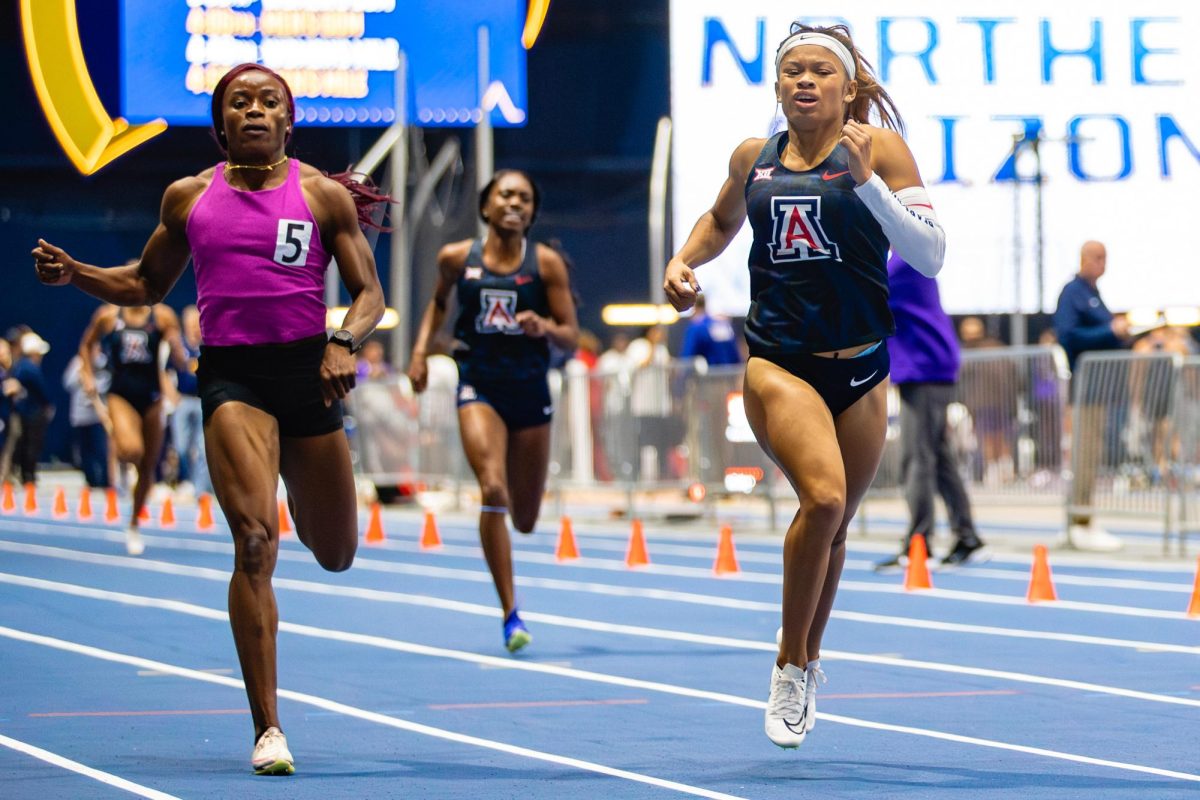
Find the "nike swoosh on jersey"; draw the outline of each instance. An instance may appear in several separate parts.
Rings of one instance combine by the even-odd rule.
[[[877,374],[878,370],[877,370],[859,381],[851,377],[850,381],[850,385],[852,388],[857,387],[869,381]]]
[[[822,175],[822,180],[827,181],[833,180],[839,177],[849,174],[850,170],[845,170],[840,172],[834,173],[830,173],[827,169]]]

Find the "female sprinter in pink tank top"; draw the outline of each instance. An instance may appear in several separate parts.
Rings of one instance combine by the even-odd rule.
[[[207,458],[215,493],[230,525],[235,547],[235,564],[229,592],[230,618],[255,728],[252,767],[257,774],[291,774],[294,768],[277,712],[276,645],[277,609],[271,583],[278,548],[277,481],[281,475],[287,488],[298,535],[324,568],[336,572],[350,567],[357,547],[356,495],[347,440],[341,429],[340,401],[355,384],[354,348],[372,331],[383,314],[384,302],[371,250],[358,224],[367,202],[382,198],[345,186],[285,154],[295,117],[292,93],[281,77],[260,65],[246,64],[229,71],[215,87],[212,105],[215,135],[229,161],[169,185],[162,202],[160,222],[135,265],[104,269],[78,262],[62,249],[42,240],[33,251],[38,278],[48,285],[71,284],[100,299],[125,306],[159,303],[193,259],[203,342],[198,373],[203,410]],[[340,330],[325,338],[324,275],[332,256],[353,301]]]

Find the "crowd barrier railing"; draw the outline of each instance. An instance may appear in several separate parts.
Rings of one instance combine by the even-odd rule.
[[[1114,514],[1163,521],[1164,537],[1200,528],[1200,360],[1160,354],[1102,353],[1084,355],[1073,383],[1080,403],[1068,404],[1069,377],[1058,347],[1034,346],[964,350],[955,399],[948,411],[948,431],[974,503],[1062,504],[1065,514]],[[755,443],[742,402],[742,367],[705,367],[702,362],[679,359],[668,364],[607,372],[589,371],[578,361],[550,374],[551,391],[555,404],[547,491],[602,490],[623,493],[626,513],[633,515],[644,497],[658,492],[699,503],[718,497],[743,495],[768,502],[773,523],[778,502],[794,502],[793,489]],[[357,472],[376,483],[417,483],[457,490],[473,482],[459,443],[453,379],[445,376],[421,395],[413,395],[405,377],[362,383],[347,403],[347,425]],[[867,500],[901,495],[904,479],[900,450],[900,402],[894,387],[888,401],[889,424],[882,462]]]

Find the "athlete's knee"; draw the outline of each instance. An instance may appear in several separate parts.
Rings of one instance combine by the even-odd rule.
[[[235,539],[235,569],[256,576],[269,576],[273,571],[278,545],[272,540],[268,528],[264,522],[250,517],[230,520]]]
[[[357,551],[357,539],[342,547],[312,550],[319,565],[325,570],[331,572],[342,572],[348,570],[352,565]]]
[[[509,505],[509,497],[507,488],[502,481],[485,479],[481,483],[481,505],[492,508],[503,508],[507,509]]]
[[[140,464],[144,456],[144,448],[140,443],[128,442],[118,442],[115,447],[116,455],[118,461],[128,464]]]
[[[808,488],[801,499],[801,512],[811,519],[828,523],[834,526],[841,526],[846,506],[846,494],[845,487],[835,482],[824,482]]]
[[[513,509],[512,514],[512,522],[517,531],[524,534],[532,533],[536,524],[538,516],[536,512],[528,512],[520,513]]]

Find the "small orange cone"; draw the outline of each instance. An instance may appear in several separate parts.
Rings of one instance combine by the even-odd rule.
[[[1197,559],[1197,569],[1193,591],[1187,612],[1187,616],[1192,617],[1200,617],[1200,558]]]
[[[56,489],[54,497],[52,509],[52,517],[59,520],[67,518],[69,514],[64,487],[60,486]]]
[[[138,522],[150,522],[152,518],[148,505],[143,505],[139,510],[137,516]]]
[[[648,555],[641,519],[633,519],[632,524],[631,536],[629,541],[625,560],[627,567],[632,568],[648,565],[650,561]]]
[[[925,538],[923,534],[917,533],[912,536],[904,585],[905,590],[909,591],[929,589],[933,589],[927,563],[927,551]]]
[[[38,513],[38,506],[36,494],[36,486],[32,483],[26,483],[24,486],[24,514],[31,515]]]
[[[733,541],[732,527],[727,524],[721,526],[719,544],[716,558],[713,569],[715,574],[719,576],[740,573]]]
[[[171,497],[167,496],[163,503],[160,515],[160,527],[173,527],[176,521]]]
[[[116,488],[108,488],[106,491],[106,507],[104,517],[105,523],[115,523],[119,518],[118,500]]]
[[[279,532],[280,537],[285,537],[294,531],[290,516],[289,508],[286,500],[282,498],[278,500]]]
[[[90,487],[85,485],[81,492],[79,505],[76,516],[79,521],[90,521],[94,518],[90,500],[91,496],[91,492]]]
[[[439,549],[442,545],[435,517],[432,511],[425,511],[424,525],[419,547],[423,550]]]
[[[197,527],[199,531],[206,532],[211,530],[214,526],[214,522],[212,514],[212,495],[203,492],[198,499],[198,510]]]
[[[2,489],[2,497],[0,497],[0,512],[7,514],[15,513],[16,505],[14,495],[13,486],[10,482],[4,481]]]
[[[382,544],[385,540],[385,536],[382,525],[380,504],[376,502],[371,504],[370,509],[370,515],[365,537],[365,543],[375,545]]]
[[[1056,594],[1047,557],[1047,548],[1043,545],[1037,545],[1034,549],[1034,558],[1031,575],[1031,579],[1027,594],[1027,600],[1031,603],[1057,600]]]
[[[556,551],[556,559],[560,562],[579,559],[579,555],[573,531],[571,519],[566,516],[562,516],[560,531]]]

